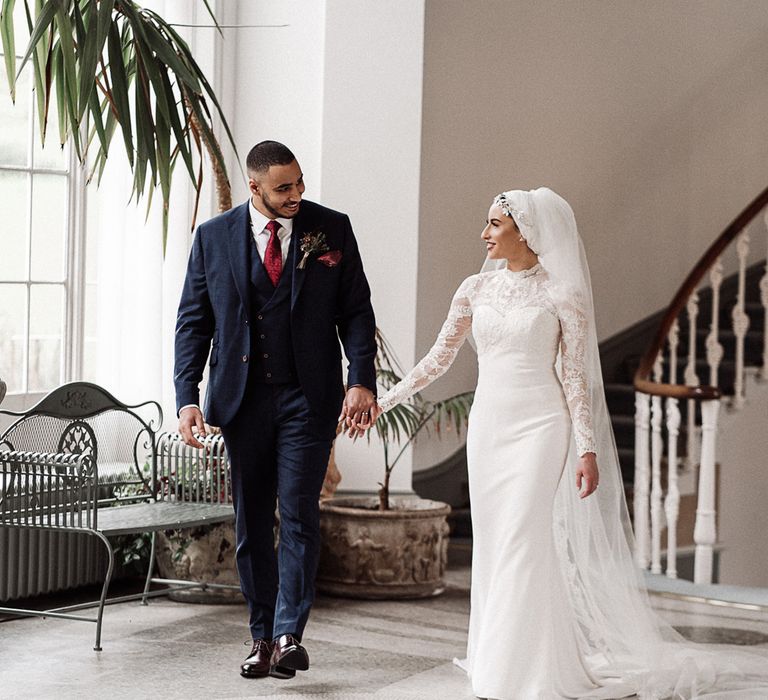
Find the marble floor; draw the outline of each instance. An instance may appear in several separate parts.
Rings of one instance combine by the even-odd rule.
[[[450,568],[447,593],[434,599],[403,602],[364,602],[321,597],[317,601],[305,637],[313,668],[290,681],[242,679],[238,673],[239,663],[248,651],[245,605],[183,605],[160,597],[144,607],[135,602],[113,605],[106,609],[102,653],[92,652],[94,625],[61,620],[30,618],[0,622],[0,699],[5,700],[28,699],[79,700],[244,698],[348,700],[470,700],[474,697],[464,674],[450,660],[464,653],[469,606],[469,569],[463,565]],[[697,606],[658,596],[653,601],[673,624],[698,641],[741,643],[768,656],[768,613]]]

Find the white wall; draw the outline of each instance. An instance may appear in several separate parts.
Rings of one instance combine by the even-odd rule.
[[[280,2],[264,2],[219,0],[217,7],[219,23],[237,25],[236,29],[223,29],[221,68],[216,72],[220,83],[219,92],[237,146],[239,161],[227,146],[229,172],[233,191],[233,205],[245,201],[248,196],[245,159],[250,148],[260,141],[269,139],[283,142],[293,150],[303,169],[307,186],[306,198],[321,201],[321,139],[323,96],[323,63],[325,35],[325,0],[284,0]]]
[[[371,288],[377,323],[395,347],[403,363],[410,367],[414,361],[419,242],[419,196],[424,4],[422,0],[398,0],[386,3],[355,0],[327,0],[326,21],[322,147],[322,203],[350,214]],[[383,477],[381,447],[338,440],[336,457],[343,475],[342,488],[350,490],[372,490]],[[392,488],[396,491],[409,491],[411,486],[411,455],[409,449],[393,473]]]

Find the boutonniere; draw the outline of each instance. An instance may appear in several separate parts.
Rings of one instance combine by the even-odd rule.
[[[303,234],[300,248],[303,255],[296,269],[304,269],[309,256],[313,254],[321,254],[327,252],[329,248],[326,242],[325,235],[322,231],[315,231]]]

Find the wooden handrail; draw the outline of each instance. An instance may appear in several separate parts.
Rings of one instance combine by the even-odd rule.
[[[689,298],[707,272],[726,248],[754,219],[768,204],[768,188],[766,188],[740,213],[706,251],[689,274],[677,292],[667,309],[652,343],[642,358],[634,377],[634,386],[637,391],[651,395],[684,399],[710,400],[719,398],[722,392],[716,387],[705,385],[693,386],[655,382],[651,377],[654,365],[675,320],[686,305]]]

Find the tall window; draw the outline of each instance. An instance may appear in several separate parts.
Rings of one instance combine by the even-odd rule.
[[[79,338],[82,254],[79,243],[78,174],[68,148],[59,148],[58,118],[53,104],[49,118],[45,149],[41,148],[34,94],[31,84],[31,71],[27,65],[18,83],[15,106],[11,101],[4,67],[0,68],[0,220],[0,377],[6,381],[9,393],[30,394],[48,391],[78,373],[81,352]],[[23,50],[26,43],[21,36],[17,44]]]

